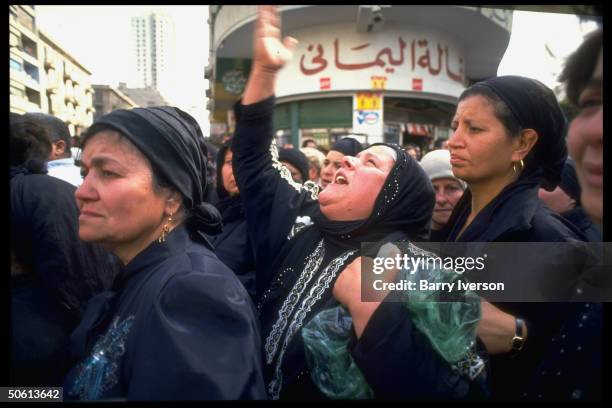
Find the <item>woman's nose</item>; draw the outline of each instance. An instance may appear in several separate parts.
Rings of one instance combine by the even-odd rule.
[[[453,131],[453,132],[449,138],[448,137],[447,146],[450,148],[459,148],[463,146],[463,141],[460,133],[458,128]]]
[[[345,155],[342,160],[343,167],[349,168],[350,169],[355,168],[358,162],[358,159],[352,156]]]
[[[95,190],[92,185],[91,178],[87,176],[85,176],[81,185],[76,189],[75,193],[75,197],[77,201],[93,200],[97,198],[97,194]]]

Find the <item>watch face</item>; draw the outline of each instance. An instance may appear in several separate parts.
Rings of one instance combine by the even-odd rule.
[[[524,344],[524,339],[521,337],[514,336],[512,340],[512,349],[516,351],[520,351],[522,348]]]
[[[221,80],[224,88],[227,92],[233,95],[240,95],[243,91],[246,85],[247,79],[241,70],[235,70],[237,69],[228,71],[224,74]]]

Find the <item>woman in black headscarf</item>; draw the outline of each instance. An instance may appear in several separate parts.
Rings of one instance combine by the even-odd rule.
[[[274,7],[261,7],[255,30],[254,63],[241,107],[241,112],[232,146],[235,175],[245,204],[249,234],[255,245],[258,307],[263,331],[268,396],[273,399],[322,398],[322,394],[312,382],[305,358],[302,329],[318,312],[339,305],[332,293],[338,274],[362,254],[361,243],[369,242],[381,243],[411,239],[425,239],[434,203],[431,184],[419,164],[408,156],[399,146],[381,143],[374,144],[354,157],[345,156],[333,181],[322,193],[313,182],[297,184],[277,159],[277,150],[273,140],[274,77],[289,57],[292,39],[287,39],[284,47],[280,42],[277,11]],[[403,362],[414,376],[424,379],[417,384],[440,382],[435,386],[426,386],[416,396],[454,396],[455,389],[464,381],[431,347],[423,335],[411,327],[410,337],[417,359]],[[377,331],[374,336],[387,334]]]
[[[233,154],[231,150],[231,140],[227,140],[218,152],[216,159],[216,192],[219,199],[214,205],[220,213],[223,221],[223,232],[210,237],[218,258],[236,274],[251,296],[255,297],[255,261],[252,243],[247,232],[247,227],[244,206],[233,173]]]
[[[323,166],[321,170],[321,187],[324,189],[327,185],[333,181],[333,177],[335,173],[341,166],[341,161],[344,156],[355,156],[364,149],[358,140],[351,137],[345,137],[335,142],[335,143],[326,155]]]
[[[196,121],[183,111],[170,106],[128,110],[116,110],[102,117],[91,126],[83,140],[82,171],[85,180],[75,193],[79,210],[79,235],[82,240],[99,243],[117,255],[125,266],[110,290],[92,298],[88,304],[84,317],[71,337],[75,364],[64,380],[65,397],[85,400],[108,399],[147,400],[206,399],[255,399],[264,397],[261,367],[259,329],[254,309],[247,293],[236,277],[214,254],[205,234],[215,234],[221,230],[220,216],[213,206],[202,202],[205,183],[205,159],[199,143],[202,134]]]
[[[449,220],[451,227],[448,241],[467,242],[567,242],[584,241],[585,237],[576,227],[545,207],[538,197],[540,185],[550,191],[558,184],[567,155],[565,140],[566,120],[552,91],[536,80],[515,76],[504,76],[489,79],[471,86],[462,93],[452,123],[454,131],[448,142],[454,175],[466,181],[468,188],[456,206]],[[534,369],[538,360],[549,345],[552,335],[558,330],[567,308],[567,304],[549,303],[491,303],[483,302],[483,314],[478,333],[492,357],[491,364],[492,396],[498,399],[521,398],[521,384]],[[553,264],[560,253],[541,253],[538,260],[543,266]],[[530,286],[539,284],[534,276],[534,282],[523,282]]]

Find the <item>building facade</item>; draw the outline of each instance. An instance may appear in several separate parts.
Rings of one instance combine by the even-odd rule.
[[[143,88],[152,87],[162,92],[166,92],[172,86],[175,69],[175,28],[172,18],[162,13],[153,12],[146,15],[133,17],[131,21],[133,37],[133,46],[137,76],[134,88]]]
[[[46,34],[36,26],[35,10],[33,6],[21,6],[11,5],[9,17],[10,111],[22,114],[28,112],[41,112],[50,114],[63,120],[68,126],[73,137],[78,135],[93,123],[93,89],[90,84],[91,72]]]
[[[152,87],[138,88],[128,88],[125,83],[119,83],[118,90],[135,102],[138,106],[142,107],[146,107],[168,105],[168,104],[159,91]]]
[[[108,85],[98,85],[94,84],[93,86],[94,92],[94,104],[95,110],[94,121],[100,117],[116,109],[130,109],[140,106],[135,102],[122,92]]]
[[[67,123],[72,135],[79,135],[93,123],[94,117],[93,95],[94,91],[90,82],[91,72],[63,49],[43,31],[39,31],[39,43],[43,54],[44,86],[44,92],[47,103],[47,112],[63,120]]]
[[[46,112],[47,108],[42,81],[44,74],[41,69],[42,63],[42,54],[39,49],[38,32],[36,24],[35,11],[33,6],[9,5],[9,56],[10,74],[9,78],[10,90],[10,111],[22,114],[28,112]]]
[[[495,75],[509,42],[512,18],[512,10],[454,6],[352,6],[281,6],[283,36],[290,35],[300,40],[292,60],[280,73],[276,88],[276,107],[274,123],[277,138],[280,143],[291,143],[298,146],[305,137],[315,138],[320,146],[329,147],[340,135],[353,134],[368,144],[383,141],[402,144],[415,143],[425,147],[437,139],[447,139],[450,134],[450,124],[458,96],[469,84]],[[257,6],[211,6],[211,59],[206,74],[211,83],[210,90],[211,129],[224,126],[232,131],[231,105],[242,95],[251,64],[253,22],[256,16]]]

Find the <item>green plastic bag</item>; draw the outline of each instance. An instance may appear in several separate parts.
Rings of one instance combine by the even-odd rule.
[[[319,313],[303,327],[302,334],[307,362],[310,369],[312,380],[323,394],[332,399],[369,399],[374,397],[373,393],[349,352],[347,348],[352,328],[352,319],[347,309],[341,305]]]
[[[352,319],[347,309],[341,305],[318,313],[302,330],[306,357],[313,381],[325,396],[334,399],[362,399],[373,398],[374,394],[347,349],[352,329]],[[401,301],[409,310],[415,326],[427,336],[434,350],[450,364],[456,365],[473,353],[476,336],[476,329],[481,316],[480,299],[475,293],[468,291],[455,294],[456,301],[439,301],[440,293],[436,292],[406,291],[400,297]],[[415,282],[425,278],[428,282],[455,282],[461,275],[449,270],[430,268],[421,268],[411,273],[406,270],[399,271],[397,278]],[[398,251],[398,247],[384,245],[377,256],[389,257]],[[402,246],[402,252],[412,256],[423,255],[422,251],[413,245]]]

